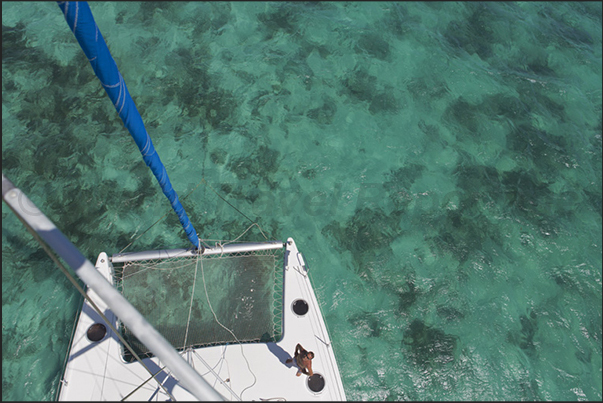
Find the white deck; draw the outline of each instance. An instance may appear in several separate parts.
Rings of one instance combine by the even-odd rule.
[[[283,338],[276,343],[235,344],[201,348],[183,354],[190,364],[227,400],[295,400],[299,401],[328,400],[332,401],[346,400],[338,368],[328,334],[314,293],[307,274],[307,269],[293,239],[289,238],[285,253]],[[138,362],[126,364],[121,357],[119,341],[110,329],[104,339],[99,342],[90,342],[86,336],[87,329],[94,323],[104,323],[88,304],[84,302],[65,371],[59,400],[121,400],[151,376]],[[297,367],[293,364],[285,364],[285,360],[292,356],[297,343],[316,354],[313,360],[313,370],[325,378],[325,388],[317,394],[308,388],[306,374],[296,378]],[[157,377],[177,400],[196,400],[193,395],[182,387],[166,368]],[[155,380],[150,380],[127,400],[170,400],[169,396],[160,388]],[[106,278],[111,279],[108,256],[103,251],[98,258],[96,267]],[[291,307],[295,299],[304,299],[309,305],[309,312],[301,317],[294,313]],[[89,294],[109,319],[116,325],[118,319],[90,289]],[[143,360],[153,373],[163,367],[156,357]]]

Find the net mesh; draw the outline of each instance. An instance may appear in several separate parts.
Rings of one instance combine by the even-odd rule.
[[[262,342],[277,341],[282,335],[283,249],[226,254],[114,263],[115,276],[118,289],[176,349],[181,350],[188,348],[237,342],[232,334],[217,323],[216,319],[233,333],[240,342]],[[121,323],[120,332],[140,357],[149,357],[153,354]],[[125,348],[123,353],[125,361],[133,361],[131,354]]]

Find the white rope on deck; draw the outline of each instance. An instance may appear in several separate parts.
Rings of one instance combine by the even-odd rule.
[[[219,321],[210,301],[207,289],[206,284],[204,273],[203,259],[201,255],[197,255],[197,265],[201,262],[202,277],[205,293],[209,307],[212,313],[217,324],[226,330],[232,335],[239,345],[241,349],[241,353],[246,362],[248,368],[254,379],[253,383],[242,390],[237,399],[242,400],[242,396],[245,391],[250,388],[254,386],[257,381],[257,378],[251,369],[249,362],[247,358],[244,353],[244,350],[241,343],[234,333],[230,329],[225,326]]]
[[[190,301],[188,317],[187,322],[184,343],[182,347],[185,348],[187,347],[187,342],[191,316],[194,297],[195,291],[197,272],[197,265],[195,265],[195,270],[192,288],[191,293],[191,297]]]

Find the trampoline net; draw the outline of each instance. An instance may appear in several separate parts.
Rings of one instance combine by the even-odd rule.
[[[217,323],[212,312],[212,307],[219,322],[234,333],[240,342],[267,342],[280,340],[282,331],[283,263],[283,249],[269,250],[227,254],[114,263],[115,276],[118,289],[177,350],[237,342],[233,335]],[[126,326],[120,323],[119,327],[121,334],[141,358],[154,356],[151,352],[140,342]],[[135,357],[124,347],[123,358],[131,363]]]

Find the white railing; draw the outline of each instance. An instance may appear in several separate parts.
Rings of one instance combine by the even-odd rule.
[[[111,258],[111,263],[118,263],[134,261],[164,259],[179,257],[192,257],[198,255],[198,251],[194,249],[166,249],[162,250],[156,250],[118,254],[114,254]],[[270,241],[272,242],[232,244],[228,244],[211,248],[205,248],[201,256],[258,251],[284,248],[283,242],[279,241]]]

